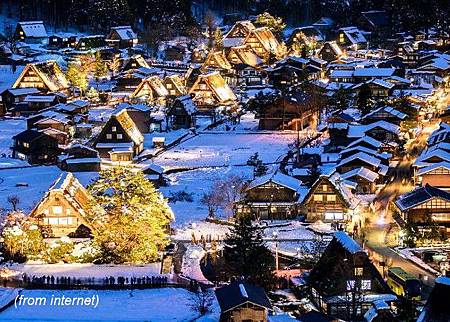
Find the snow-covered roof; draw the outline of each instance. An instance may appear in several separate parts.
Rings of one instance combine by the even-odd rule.
[[[353,146],[358,145],[361,143],[367,143],[372,146],[376,148],[380,148],[382,145],[383,144],[379,141],[369,136],[364,136],[352,142],[348,145],[348,149],[349,148]]]
[[[180,102],[183,106],[186,112],[190,115],[196,114],[198,110],[197,107],[192,99],[193,98],[189,95],[183,95],[185,96],[180,96],[175,99],[175,100]]]
[[[43,21],[28,21],[24,22],[20,22],[18,23],[22,29],[24,33],[25,37],[34,38],[46,38],[48,37]]]
[[[354,73],[354,70],[342,69],[333,69],[330,74],[330,78],[335,78],[348,77],[352,77]]]
[[[450,153],[444,150],[440,149],[428,149],[430,150],[426,150],[425,153],[421,154],[417,159],[415,163],[424,162],[425,162],[429,159],[435,157],[440,159],[444,161],[450,162]]]
[[[397,110],[390,106],[383,106],[385,107],[380,107],[370,112],[363,117],[364,118],[370,117],[371,116],[379,112],[385,112],[402,120],[406,119],[408,116],[408,115],[404,113]]]
[[[36,88],[31,87],[29,88],[15,88],[4,90],[7,91],[13,95],[16,96],[29,95],[36,94],[40,93],[40,90]]]
[[[28,95],[24,98],[24,102],[28,103],[29,102],[52,102],[55,100],[56,96],[54,95]]]
[[[403,211],[410,209],[426,202],[434,198],[438,198],[450,203],[450,192],[448,192],[426,184],[425,186],[417,188],[412,191],[402,195],[394,201],[395,203],[400,210]]]
[[[364,152],[359,152],[346,158],[340,161],[338,165],[339,167],[357,159],[358,159],[371,165],[375,167],[379,166],[381,162],[379,159],[372,156]]]
[[[351,125],[349,126],[348,137],[361,137],[365,136],[365,133],[377,127],[381,128],[389,132],[396,134],[400,134],[400,127],[396,125],[383,120],[382,120],[366,125]]]
[[[395,71],[395,68],[383,68],[370,67],[366,68],[356,68],[353,75],[356,77],[392,77]]]
[[[302,183],[303,182],[293,177],[283,174],[279,172],[267,174],[251,181],[247,188],[247,190],[260,186],[266,183],[271,182],[278,184],[287,188],[294,191],[298,191]]]
[[[358,28],[354,27],[345,27],[338,30],[343,32],[345,32],[344,33],[352,44],[357,44],[366,43],[367,41],[363,34],[362,33]]]
[[[338,231],[334,233],[334,239],[342,245],[346,250],[352,254],[354,254],[360,252],[364,252],[364,251],[358,243],[350,237],[345,232],[341,231]]]
[[[365,167],[361,167],[354,169],[343,174],[341,174],[342,179],[347,179],[351,180],[351,178],[357,176],[365,179],[371,182],[373,182],[378,178],[378,174]]]
[[[394,84],[390,82],[385,81],[381,79],[376,78],[369,81],[368,84],[373,84],[389,89],[391,89],[395,87],[395,84]]]
[[[130,40],[137,39],[137,35],[136,34],[133,30],[131,26],[118,26],[116,27],[112,27],[111,30],[117,32],[117,33],[122,40]]]

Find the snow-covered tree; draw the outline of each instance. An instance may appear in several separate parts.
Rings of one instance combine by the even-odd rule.
[[[128,262],[137,263],[147,263],[157,260],[159,252],[168,244],[167,231],[170,222],[173,218],[173,214],[165,199],[154,187],[141,171],[133,171],[124,167],[114,167],[100,172],[99,178],[88,188],[96,201],[106,212],[102,212],[93,210],[91,214],[92,220],[97,228],[94,232],[94,244],[100,251],[102,261],[120,263]]]
[[[220,29],[218,28],[216,28],[214,32],[214,45],[216,50],[222,50],[223,48],[223,35]]]
[[[256,19],[256,24],[267,27],[278,37],[281,39],[281,34],[285,28],[287,26],[286,25],[281,17],[272,16],[270,13],[266,12],[263,13],[258,15]]]

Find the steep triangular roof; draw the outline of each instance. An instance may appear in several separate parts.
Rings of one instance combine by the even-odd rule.
[[[30,69],[41,79],[50,91],[55,92],[67,89],[70,87],[69,82],[59,66],[56,61],[51,60],[47,61],[27,64],[19,76],[13,84],[12,88],[19,88],[21,82],[23,78]]]

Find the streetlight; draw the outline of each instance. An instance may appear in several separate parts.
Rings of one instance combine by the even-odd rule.
[[[279,266],[278,251],[278,242],[277,238],[278,236],[278,232],[274,230],[272,234],[275,241],[275,269],[277,273],[278,271]]]

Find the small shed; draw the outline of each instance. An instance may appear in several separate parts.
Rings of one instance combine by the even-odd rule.
[[[221,310],[220,322],[224,322],[259,321],[264,322],[268,321],[268,312],[273,310],[272,306],[263,288],[258,286],[242,282],[234,282],[215,291]]]

